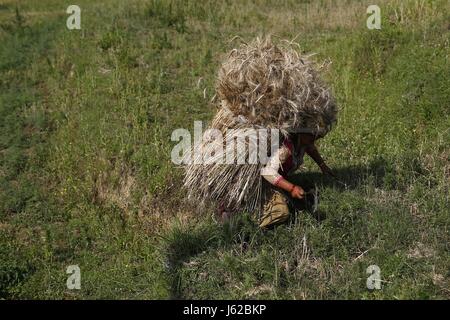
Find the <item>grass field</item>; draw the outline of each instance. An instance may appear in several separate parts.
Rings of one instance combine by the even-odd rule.
[[[0,0],[0,298],[79,299],[262,298],[281,299],[450,299],[450,212],[449,207],[450,145],[450,2],[445,0],[427,1],[295,1],[291,0],[231,1],[75,1],[81,8],[81,30],[66,29],[67,3],[58,0],[18,1]],[[214,93],[214,79],[223,54],[239,43],[230,39],[237,35],[246,40],[271,32],[275,39],[296,39],[304,52],[317,52],[317,61],[332,60],[329,72],[323,76],[332,86],[341,109],[337,127],[318,145],[343,184],[326,179],[308,159],[299,180],[317,184],[321,193],[320,209],[327,217],[319,222],[306,213],[298,215],[293,222],[269,232],[259,231],[253,218],[244,213],[223,226],[215,221],[213,212],[185,202],[181,186],[182,170],[170,162],[171,132],[178,128],[192,129],[194,120],[210,120],[214,110],[208,102]],[[366,29],[366,7],[374,3],[381,7],[382,30]],[[376,264],[381,269],[382,289],[370,291],[366,286],[366,268]],[[66,285],[68,265],[78,265],[81,270],[81,290],[68,290]]]

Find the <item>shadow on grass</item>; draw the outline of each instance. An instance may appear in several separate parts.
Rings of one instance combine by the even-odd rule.
[[[209,221],[202,223],[190,225],[176,225],[165,238],[163,251],[166,258],[165,264],[171,290],[171,299],[182,299],[184,290],[189,290],[182,287],[182,269],[191,259],[205,251],[228,247],[240,242],[245,243],[258,228],[256,224],[249,215],[241,215],[233,217],[229,222],[222,225]],[[319,172],[303,172],[293,177],[291,181],[302,186],[306,190],[316,186],[320,188],[329,187],[336,188],[341,191],[355,189],[370,180],[376,187],[384,186],[388,163],[383,159],[379,159],[368,165],[358,165],[335,169],[336,178],[328,177]],[[326,212],[320,212],[315,216],[310,212],[317,221],[321,221],[326,218]],[[296,210],[306,210],[300,201],[296,206]],[[291,218],[295,219],[297,215],[293,214]]]
[[[333,172],[336,176],[335,178],[327,176],[319,172],[302,172],[292,177],[291,181],[301,186],[307,190],[315,186],[324,187],[332,187],[342,191],[355,189],[362,185],[367,183],[368,179],[376,187],[382,187],[389,183],[392,167],[384,158],[379,158],[366,165],[356,165],[339,168],[333,168]]]
[[[170,288],[170,299],[183,299],[183,292],[190,289],[182,287],[182,270],[183,266],[188,265],[190,260],[206,251],[221,248],[229,248],[237,244],[244,244],[250,241],[250,237],[258,229],[255,223],[247,213],[234,217],[224,224],[219,224],[209,218],[205,218],[205,222],[186,225],[178,225],[174,227],[164,239],[163,251],[165,255],[165,268],[168,276],[168,280]]]

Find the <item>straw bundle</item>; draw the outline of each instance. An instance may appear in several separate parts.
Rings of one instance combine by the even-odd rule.
[[[324,124],[329,125],[323,128],[326,134],[336,120],[337,109],[330,91],[318,77],[318,72],[323,66],[318,66],[310,59],[311,55],[300,55],[290,42],[281,43],[277,46],[273,44],[270,38],[262,39],[258,38],[251,43],[242,45],[239,49],[233,49],[219,71],[216,87],[217,96],[228,109],[236,116],[240,115],[246,117],[250,123],[268,127],[282,129],[285,133],[302,128],[322,128]]]

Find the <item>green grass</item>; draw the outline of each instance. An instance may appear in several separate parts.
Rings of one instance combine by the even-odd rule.
[[[65,8],[59,1],[20,2],[4,1],[0,6],[0,233],[0,298],[92,299],[97,298],[139,299],[196,298],[343,299],[448,299],[450,295],[449,215],[450,67],[450,9],[447,1],[381,1],[382,30],[366,30],[366,2],[341,0],[333,5],[326,1],[245,1],[239,2],[181,1],[77,1],[82,10],[82,30],[67,31]],[[253,218],[243,213],[224,226],[216,223],[212,209],[201,210],[184,202],[181,186],[182,171],[170,162],[171,132],[178,128],[192,129],[194,119],[208,121],[214,112],[207,101],[214,95],[214,78],[223,54],[236,44],[229,42],[236,34],[247,40],[267,31],[287,40],[297,36],[303,50],[318,53],[317,60],[331,59],[333,63],[325,78],[332,85],[341,109],[337,128],[319,144],[323,154],[343,184],[324,178],[309,160],[298,178],[300,184],[317,184],[321,193],[320,211],[327,217],[319,222],[307,213],[298,214],[290,223],[267,233],[259,230]],[[66,267],[75,263],[81,267],[81,290],[66,289]],[[381,268],[382,290],[369,291],[366,287],[367,267],[375,264]]]

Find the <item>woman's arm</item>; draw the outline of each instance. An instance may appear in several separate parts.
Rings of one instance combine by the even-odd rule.
[[[305,152],[316,162],[316,164],[320,166],[324,161],[319,152],[315,144],[310,144],[305,148]]]
[[[269,183],[286,191],[289,192],[292,197],[300,199],[304,197],[304,190],[300,187],[293,184],[288,181],[281,175],[278,172],[282,163],[289,157],[290,153],[289,149],[287,147],[283,146],[271,157],[266,165],[261,169],[261,174]]]
[[[303,198],[305,193],[303,189],[301,187],[291,183],[287,180],[283,178],[281,178],[277,185],[279,187],[287,192],[294,198],[302,199]]]
[[[305,151],[316,163],[324,174],[328,174],[332,176],[335,176],[331,169],[327,166],[325,162],[321,156],[315,144],[312,144],[307,147],[306,147]]]

